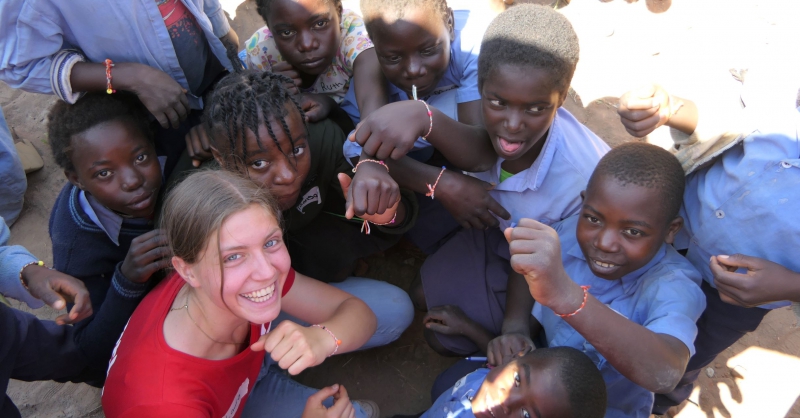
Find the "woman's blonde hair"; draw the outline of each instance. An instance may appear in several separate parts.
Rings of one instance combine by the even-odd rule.
[[[254,205],[258,205],[273,216],[279,225],[281,224],[281,212],[277,203],[267,190],[250,180],[230,172],[219,170],[194,172],[170,191],[167,197],[162,211],[161,226],[165,231],[172,254],[190,264],[196,263],[201,258],[211,236],[220,229],[227,218]]]

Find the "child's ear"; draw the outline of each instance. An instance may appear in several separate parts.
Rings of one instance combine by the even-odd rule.
[[[454,16],[452,8],[448,7],[447,12],[445,23],[449,32],[449,35],[451,43],[453,42],[455,37],[454,20]]]
[[[174,255],[171,259],[172,264],[177,273],[191,286],[195,288],[199,287],[199,283],[193,269],[191,265],[182,259]]]
[[[585,201],[585,197],[586,191],[584,190],[583,189],[580,193],[581,200],[582,202]]]
[[[77,175],[78,174],[73,171],[69,170],[65,170],[64,173],[69,182],[80,189],[83,190],[83,188]]]
[[[678,216],[671,221],[668,227],[668,231],[664,241],[668,244],[673,244],[675,237],[680,230],[683,226],[684,221],[682,217]]]

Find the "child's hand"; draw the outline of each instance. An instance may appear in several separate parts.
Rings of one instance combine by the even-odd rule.
[[[583,290],[574,284],[564,270],[561,255],[560,240],[555,230],[548,226],[531,219],[522,218],[517,227],[507,228],[504,232],[509,244],[511,258],[510,262],[513,269],[524,276],[531,294],[535,301],[560,313],[572,312],[575,308],[574,299],[578,297],[578,305],[583,297]],[[573,293],[576,288],[580,295]]]
[[[36,265],[31,265],[24,268],[22,272],[22,278],[32,296],[41,300],[54,309],[59,310],[65,309],[68,303],[75,303],[69,313],[58,316],[55,320],[59,325],[72,324],[90,316],[93,312],[88,290],[80,280],[60,272]]]
[[[124,260],[120,269],[122,274],[129,280],[135,283],[143,283],[149,280],[152,275],[156,272],[171,265],[170,251],[167,245],[166,235],[163,229],[155,229],[139,236],[133,239],[129,250]]]
[[[493,214],[507,220],[512,216],[489,194],[489,190],[494,189],[493,185],[473,177],[450,170],[445,170],[435,192],[435,196],[456,220],[460,224],[465,228],[485,229],[491,227],[499,227],[499,222]]]
[[[335,343],[331,337],[325,330],[315,327],[305,327],[288,320],[282,322],[267,334],[260,337],[258,341],[250,346],[253,351],[265,350],[270,353],[272,359],[276,361],[281,368],[286,370],[292,375],[296,375],[307,368],[321,364],[335,348]]]
[[[504,334],[490,341],[488,346],[487,353],[488,363],[496,367],[503,366],[509,362],[526,354],[534,350],[535,346],[529,337],[519,333],[512,333],[508,334]]]
[[[363,163],[359,168],[353,179],[343,173],[339,173],[338,177],[346,200],[346,208],[345,217],[350,220],[355,216],[376,224],[384,224],[389,222],[395,217],[400,201],[399,185],[389,176],[384,167],[374,163]]]
[[[377,159],[384,160],[390,158],[397,160],[401,158],[411,151],[417,139],[427,133],[430,125],[430,120],[427,114],[427,110],[423,104],[413,100],[406,100],[385,105],[374,111],[357,125],[355,131],[351,133],[348,139],[357,143],[363,147],[363,152],[367,155],[373,156]]]
[[[355,410],[344,387],[338,384],[333,385],[322,389],[308,398],[306,405],[301,418],[355,418]],[[332,395],[335,401],[333,406],[328,409],[322,404],[326,399]]]
[[[192,160],[193,167],[199,167],[202,162],[209,160],[214,157],[211,152],[212,147],[210,139],[205,128],[205,124],[202,123],[191,128],[185,138],[187,154]]]
[[[423,318],[423,323],[426,328],[435,332],[447,335],[464,335],[469,333],[470,329],[475,326],[473,321],[457,306],[451,305],[432,307]]]
[[[329,96],[322,94],[314,94],[304,93],[299,96],[299,103],[305,114],[306,122],[314,123],[326,119],[331,110],[337,104]]]
[[[676,109],[671,109],[671,103],[669,94],[660,86],[655,84],[651,84],[628,92],[621,96],[618,110],[622,123],[631,135],[637,137],[643,137],[647,135],[657,128],[667,123],[673,113]]]
[[[189,113],[190,107],[186,95],[187,91],[170,76],[162,71],[147,65],[126,63],[120,64],[113,74],[115,82],[119,77],[121,82],[126,79],[131,81],[123,84],[120,89],[130,84],[130,90],[136,94],[141,102],[156,119],[163,128],[178,128],[181,121],[185,120]]]
[[[712,256],[710,260],[710,267],[714,277],[714,281],[722,300],[728,303],[745,307],[751,307],[782,300],[800,301],[800,275],[776,263],[764,259],[738,254],[729,256],[725,255]],[[736,273],[737,268],[747,268],[747,273]]]
[[[280,74],[292,79],[292,84],[284,86],[290,93],[295,94],[299,94],[299,87],[301,86],[302,82],[298,71],[287,62],[283,61],[272,66],[272,73]]]

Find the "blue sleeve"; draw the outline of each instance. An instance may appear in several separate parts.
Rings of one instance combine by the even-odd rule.
[[[19,273],[23,266],[29,263],[38,261],[39,260],[23,247],[18,245],[7,245],[10,238],[10,230],[1,216],[0,219],[0,294],[24,302],[33,309],[44,306],[43,302],[33,297],[21,284],[19,278]]]
[[[478,87],[478,62],[483,35],[489,22],[474,11],[458,10],[453,12],[459,39],[452,52],[454,56],[450,57],[459,65],[461,76],[456,96],[457,103],[462,103],[480,100],[480,93]]]
[[[692,268],[682,268],[673,264],[663,263],[650,270],[647,275],[661,276],[645,285],[642,300],[647,301],[649,308],[646,313],[646,318],[640,323],[646,328],[655,333],[669,335],[678,339],[688,348],[691,356],[695,353],[694,341],[697,334],[696,322],[706,307],[705,297],[699,285],[701,279],[699,273]]]
[[[226,15],[219,1],[217,0],[203,0],[203,10],[211,23],[215,35],[219,38],[225,36],[231,29]]]
[[[474,418],[471,407],[471,399],[479,390],[490,369],[482,368],[463,377],[450,389],[446,391],[439,396],[428,411],[427,411],[419,418]]]

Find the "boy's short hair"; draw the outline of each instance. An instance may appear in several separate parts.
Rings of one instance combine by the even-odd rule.
[[[498,15],[489,25],[484,35],[478,62],[478,81],[480,89],[489,75],[500,65],[511,65],[544,69],[550,73],[556,88],[566,93],[571,82],[579,57],[579,44],[577,35],[569,21],[560,13],[549,7],[531,4],[525,4],[512,7]]]
[[[87,94],[72,105],[62,101],[56,102],[49,111],[47,124],[48,138],[54,159],[61,168],[68,171],[74,171],[74,167],[70,158],[72,137],[103,123],[118,119],[125,119],[131,121],[149,141],[153,143],[153,134],[147,111],[134,94],[126,93],[107,94],[103,92],[97,92]]]
[[[385,16],[395,19],[402,19],[408,11],[423,7],[427,8],[436,14],[443,21],[448,14],[448,6],[446,0],[360,0],[360,7],[365,25],[369,33],[373,30],[372,25],[377,18]]]
[[[271,13],[271,8],[274,0],[256,0],[257,13],[261,16],[266,24],[268,19]],[[342,10],[342,0],[324,0],[322,1],[333,3],[334,8],[337,10]]]
[[[552,361],[556,364],[558,376],[567,394],[570,407],[570,416],[585,418],[604,418],[607,405],[607,395],[606,386],[601,373],[593,362],[582,352],[574,348],[565,346],[540,349],[535,350],[529,355],[535,358]]]
[[[656,188],[661,196],[661,204],[668,223],[677,217],[682,204],[685,185],[685,175],[680,163],[671,153],[657,146],[642,142],[630,142],[621,145],[611,150],[600,160],[588,182],[587,189],[592,187],[599,177],[608,176],[624,185],[628,183],[647,188]]]

